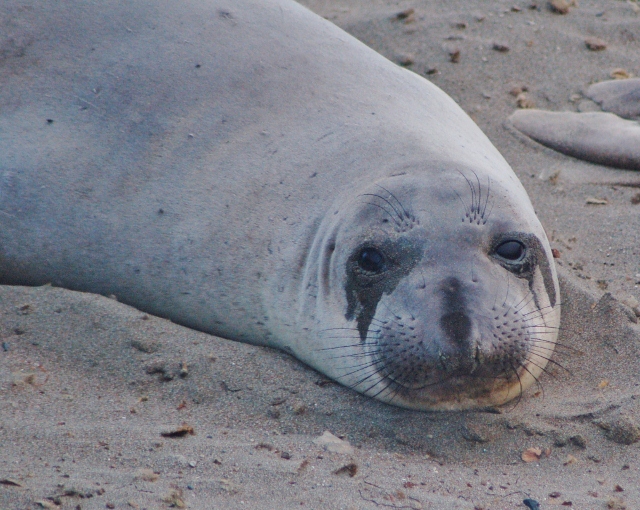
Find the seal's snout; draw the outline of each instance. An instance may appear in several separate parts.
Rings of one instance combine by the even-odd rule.
[[[444,312],[440,319],[440,325],[444,334],[449,341],[459,346],[467,345],[471,334],[472,324],[467,312],[464,295],[462,291],[463,287],[460,281],[454,277],[450,277],[442,283],[441,290],[444,295],[443,300],[443,308]]]

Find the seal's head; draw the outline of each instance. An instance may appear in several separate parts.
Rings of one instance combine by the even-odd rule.
[[[518,396],[539,377],[553,352],[559,324],[559,291],[550,247],[523,188],[469,171],[443,170],[437,177],[437,185],[421,176],[406,175],[381,179],[332,212],[317,235],[306,269],[306,285],[314,289],[313,310],[321,342],[297,355],[345,385],[386,402],[410,408],[451,410],[502,404]]]

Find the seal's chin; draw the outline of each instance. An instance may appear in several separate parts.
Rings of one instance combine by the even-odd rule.
[[[515,358],[496,360],[491,363],[483,363],[477,360],[473,363],[466,363],[452,370],[444,368],[423,371],[414,366],[410,370],[403,372],[404,377],[399,377],[380,367],[378,384],[372,384],[364,393],[391,404],[418,410],[461,410],[474,408],[493,407],[502,405],[521,396],[524,391],[536,382],[545,365],[546,360],[531,353],[523,360]]]

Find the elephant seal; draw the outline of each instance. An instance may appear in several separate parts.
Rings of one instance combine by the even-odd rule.
[[[585,92],[585,96],[599,105],[602,111],[584,112],[551,112],[539,110],[520,110],[513,113],[509,118],[508,122],[519,131],[539,143],[564,154],[590,162],[628,170],[640,170],[640,111],[640,79],[610,80],[593,84]]]
[[[289,0],[204,0],[129,2],[119,0],[48,2],[6,0],[0,8],[4,34],[0,81],[0,283],[16,285],[52,284],[74,290],[116,295],[120,301],[181,324],[230,339],[283,349],[335,380],[365,394],[407,408],[449,410],[501,404],[517,396],[539,377],[554,349],[559,321],[559,289],[548,241],[522,185],[502,157],[467,115],[442,91],[414,73],[401,69],[330,23]]]

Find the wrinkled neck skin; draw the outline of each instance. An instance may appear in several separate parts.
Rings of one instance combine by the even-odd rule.
[[[298,309],[283,306],[273,313],[287,314],[281,322],[288,325],[278,334],[286,350],[346,386],[390,404],[421,410],[455,410],[501,405],[517,397],[539,377],[553,352],[560,318],[559,289],[548,240],[522,187],[469,169],[444,167],[426,172],[418,170],[364,184],[359,189],[345,190],[322,220],[310,243],[297,289]],[[524,253],[518,261],[502,257],[501,246],[521,246]]]

